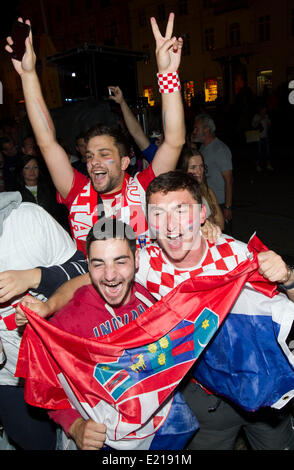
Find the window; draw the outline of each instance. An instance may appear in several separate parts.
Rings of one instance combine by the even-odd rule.
[[[240,45],[240,23],[234,23],[230,25],[230,46],[235,47]]]
[[[259,41],[266,41],[270,40],[270,16],[268,15],[260,17],[259,16],[258,23],[258,33]]]
[[[184,15],[188,14],[188,7],[187,0],[178,0],[179,14],[180,15]]]
[[[187,81],[183,82],[183,92],[184,100],[188,107],[190,107],[192,98],[195,96],[195,92],[194,81]]]
[[[209,78],[205,80],[204,84],[205,102],[211,102],[215,101],[218,95],[218,82],[217,78]]]
[[[183,56],[187,56],[191,55],[190,37],[190,35],[188,34],[184,34],[182,35],[183,41],[183,45],[182,54]]]
[[[100,7],[103,8],[110,7],[111,5],[111,0],[100,0]]]
[[[148,103],[150,106],[154,106],[155,104],[153,88],[152,86],[146,86],[144,87],[143,96],[148,98]]]
[[[215,47],[215,37],[214,28],[206,28],[204,32],[204,46],[206,51],[209,51],[214,49]]]
[[[85,8],[86,10],[90,10],[91,9],[93,5],[92,4],[92,0],[85,0]]]
[[[164,21],[166,17],[165,10],[165,5],[162,3],[157,6],[157,18],[159,22],[162,21]]]
[[[262,96],[266,93],[271,91],[272,87],[272,70],[264,70],[257,73],[257,96]]]
[[[70,15],[73,16],[76,14],[76,1],[74,0],[70,0],[69,6],[70,10]]]
[[[147,23],[146,19],[146,15],[145,8],[141,8],[138,10],[138,14],[139,26],[142,27],[146,27]]]
[[[63,19],[63,10],[61,6],[60,5],[56,5],[56,21],[59,23],[61,23]]]

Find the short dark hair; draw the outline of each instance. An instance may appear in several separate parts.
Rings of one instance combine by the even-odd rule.
[[[9,137],[4,136],[0,138],[0,150],[2,150],[5,144],[9,143],[13,143],[12,139]]]
[[[84,137],[85,142],[88,143],[90,139],[97,136],[101,136],[106,135],[112,137],[114,140],[114,145],[117,147],[120,157],[129,156],[130,152],[130,144],[128,139],[124,132],[120,128],[116,127],[112,127],[106,126],[102,124],[96,124],[89,129],[85,132]]]
[[[156,177],[152,180],[148,186],[146,193],[146,203],[148,206],[151,195],[158,192],[165,194],[169,192],[181,190],[188,190],[197,203],[202,204],[202,198],[201,193],[200,186],[196,179],[191,175],[181,170],[174,170],[160,175]]]
[[[87,255],[89,256],[90,248],[91,244],[95,241],[100,240],[117,239],[126,240],[134,256],[136,251],[136,235],[132,227],[119,219],[117,219],[114,217],[101,217],[90,230],[87,237],[86,244]]]

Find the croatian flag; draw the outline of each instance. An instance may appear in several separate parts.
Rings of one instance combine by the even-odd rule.
[[[187,406],[175,389],[215,334],[236,300],[246,281],[264,284],[264,279],[257,274],[258,263],[255,255],[252,260],[246,260],[231,272],[221,276],[206,276],[188,279],[173,290],[132,322],[104,337],[89,339],[76,336],[63,331],[46,321],[30,310],[22,306],[27,315],[29,322],[25,330],[20,348],[16,376],[25,378],[25,399],[29,404],[52,410],[74,408],[86,419],[90,418],[107,426],[107,445],[115,449],[181,449],[197,428],[196,420],[186,410],[187,420],[181,411]],[[270,295],[274,295],[275,286],[270,285]]]
[[[284,293],[279,293],[272,298],[262,294],[264,290],[249,281],[242,290],[225,321],[193,369],[193,376],[205,387],[211,391],[227,398],[247,411],[255,411],[262,407],[269,407],[281,409],[294,397],[294,305]],[[256,236],[248,243],[248,248],[255,252],[266,250]]]

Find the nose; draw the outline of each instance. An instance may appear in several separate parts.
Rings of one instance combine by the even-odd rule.
[[[108,264],[110,265],[105,265],[104,270],[104,279],[109,282],[115,280],[117,273],[114,265],[112,264]]]
[[[169,212],[168,214],[167,212],[166,222],[166,226],[167,232],[173,233],[172,232],[177,228],[178,222],[173,214],[174,213]]]

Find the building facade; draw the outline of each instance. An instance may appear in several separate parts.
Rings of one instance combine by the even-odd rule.
[[[155,73],[156,67],[155,63],[154,44],[149,18],[155,16],[162,31],[164,31],[169,12],[174,11],[176,16],[174,35],[184,37],[184,47],[180,74],[186,103],[189,107],[193,97],[198,96],[208,105],[213,105],[217,98],[229,103],[234,103],[240,92],[249,89],[257,97],[269,95],[294,78],[294,0],[271,1],[265,0],[167,0],[163,1],[132,0],[129,5],[131,26],[132,45],[138,49],[150,52],[150,63],[138,63],[139,91],[148,97],[151,105],[158,100],[157,87]]]

